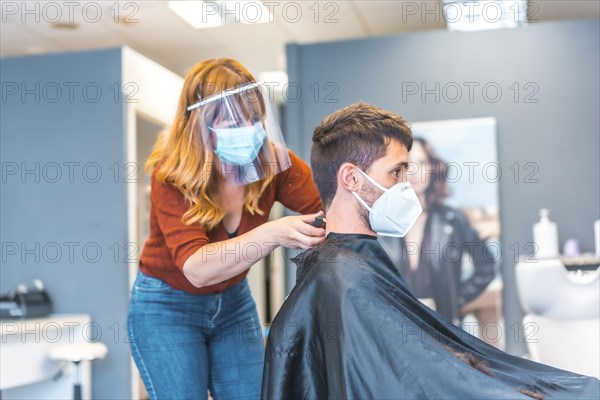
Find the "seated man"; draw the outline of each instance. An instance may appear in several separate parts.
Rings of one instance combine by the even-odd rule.
[[[600,387],[597,379],[557,369],[507,354],[466,333],[418,301],[376,239],[377,234],[403,236],[420,214],[421,208],[412,189],[403,179],[412,143],[411,129],[402,117],[361,103],[340,110],[325,119],[314,131],[311,159],[313,173],[326,213],[326,241],[317,248],[308,250],[293,259],[298,267],[297,282],[272,324],[267,344],[262,391],[262,399],[532,399],[577,399],[598,398]]]

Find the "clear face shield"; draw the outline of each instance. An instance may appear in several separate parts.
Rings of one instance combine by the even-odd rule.
[[[290,167],[291,163],[279,124],[266,88],[263,82],[255,82],[233,89],[224,91],[204,99],[186,109],[198,113],[196,120],[198,124],[202,142],[206,149],[211,150],[217,157],[216,163],[225,179],[230,182],[245,185],[274,175]]]

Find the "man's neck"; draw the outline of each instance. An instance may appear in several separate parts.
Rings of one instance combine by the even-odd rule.
[[[326,213],[326,232],[327,234],[332,232],[345,234],[363,234],[376,236],[376,233],[369,229],[360,218],[352,202],[337,202],[334,200]]]

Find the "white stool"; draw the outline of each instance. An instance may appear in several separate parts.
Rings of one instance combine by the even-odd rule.
[[[81,400],[80,363],[82,361],[92,361],[96,359],[101,359],[105,357],[108,351],[105,344],[98,342],[92,343],[72,344],[58,345],[53,347],[49,352],[49,356],[52,360],[64,362],[70,362],[73,364],[75,372],[75,376],[73,384],[73,396],[74,400]]]

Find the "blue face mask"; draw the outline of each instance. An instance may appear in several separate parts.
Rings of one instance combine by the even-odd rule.
[[[209,128],[216,133],[217,144],[215,152],[220,160],[229,164],[243,166],[253,162],[257,157],[267,135],[263,127],[261,122],[257,122],[255,125],[246,127],[228,128]]]

